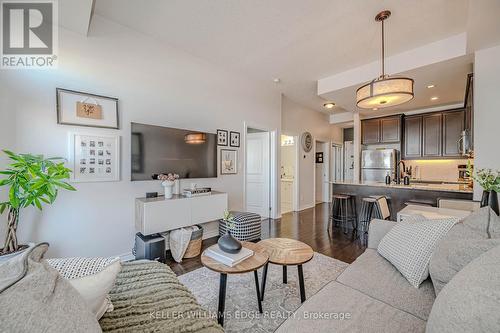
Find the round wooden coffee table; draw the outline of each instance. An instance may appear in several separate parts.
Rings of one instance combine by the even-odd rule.
[[[299,281],[301,302],[306,300],[302,265],[312,259],[314,255],[313,249],[308,245],[302,242],[296,240],[284,238],[271,238],[260,241],[256,244],[260,245],[269,255],[269,261],[265,264],[262,278],[261,299],[262,301],[264,298],[265,287],[267,276],[268,264],[270,263],[283,266],[283,283],[287,284],[287,266],[297,265]]]
[[[235,266],[231,267],[225,265],[203,254],[201,256],[201,261],[202,265],[213,271],[220,273],[219,295],[218,304],[218,312],[217,314],[218,322],[222,327],[224,323],[225,298],[226,294],[227,274],[241,274],[250,272],[254,272],[255,285],[257,294],[257,300],[259,312],[262,313],[262,308],[258,277],[257,270],[263,266],[268,262],[269,256],[263,248],[257,244],[249,242],[242,242],[242,246],[251,250],[254,251],[254,255],[246,259]],[[217,244],[212,246],[218,246]]]

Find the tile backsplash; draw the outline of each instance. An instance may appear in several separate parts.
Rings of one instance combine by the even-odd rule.
[[[468,164],[466,159],[451,159],[449,160],[405,160],[406,167],[412,166],[413,172],[413,177],[417,176],[415,173],[415,168],[418,167],[420,175],[419,179],[423,180],[438,181],[458,181],[458,165]]]

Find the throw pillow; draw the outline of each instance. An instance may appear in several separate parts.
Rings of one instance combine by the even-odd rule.
[[[456,224],[448,233],[438,245],[431,259],[429,267],[429,272],[432,280],[436,295],[440,292],[445,285],[464,267],[471,261],[492,248],[500,244],[500,218],[488,207],[484,207],[469,215],[461,222]]]
[[[497,246],[475,259],[453,277],[451,281],[444,287],[435,300],[427,324],[426,332],[430,333],[481,332],[500,332],[500,326],[500,281],[500,246]]]
[[[94,257],[90,258],[80,257],[74,257],[72,258],[61,258],[47,259],[47,262],[61,274],[64,278],[69,279],[80,278],[86,276],[95,274],[103,270],[107,266],[120,258],[114,257],[110,257],[106,258],[102,257]]]
[[[81,295],[63,278],[41,258],[48,248],[47,242],[30,248],[0,265],[0,315],[1,326],[0,331],[5,332],[78,332],[85,333],[102,332],[94,314],[88,308]]]
[[[416,288],[429,276],[429,262],[436,245],[458,220],[454,218],[430,220],[420,218],[412,221],[412,218],[406,218],[405,222],[401,222],[395,225],[382,239],[377,249],[378,253],[394,265],[404,277],[408,280],[410,284]]]
[[[464,226],[468,228],[472,231],[477,232],[484,236],[486,238],[500,238],[500,218],[490,207],[486,206],[474,212],[465,218],[462,222]]]
[[[429,266],[429,273],[431,277],[436,295],[438,295],[442,289],[455,275],[474,259],[493,248],[500,245],[500,239],[475,239],[449,240],[445,237],[437,246],[431,258]]]
[[[121,269],[121,264],[119,258],[59,258],[57,259],[51,259],[47,260],[51,266],[57,269],[62,276],[68,279],[71,285],[82,295],[97,319],[100,319],[104,313],[114,310],[108,294],[114,284],[117,275]]]

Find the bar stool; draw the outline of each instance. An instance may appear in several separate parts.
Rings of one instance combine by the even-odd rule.
[[[359,231],[363,233],[367,233],[369,228],[370,221],[375,218],[380,219],[386,219],[390,217],[390,213],[387,202],[387,198],[384,196],[370,196],[362,199],[362,202],[360,214],[360,226]]]
[[[343,228],[347,229],[347,225],[350,221],[354,231],[356,230],[357,226],[357,216],[356,209],[355,196],[346,194],[333,194],[332,199],[333,203],[332,208],[332,216],[331,220],[332,222],[332,226],[341,224]],[[328,231],[330,230],[330,226],[328,226]],[[347,234],[347,231],[343,232]]]

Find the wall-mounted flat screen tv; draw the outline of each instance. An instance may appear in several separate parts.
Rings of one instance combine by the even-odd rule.
[[[151,180],[153,176],[162,173],[174,173],[179,174],[180,178],[213,178],[217,177],[217,147],[216,134],[173,128],[133,123],[131,123],[131,177],[132,181],[144,180]]]

